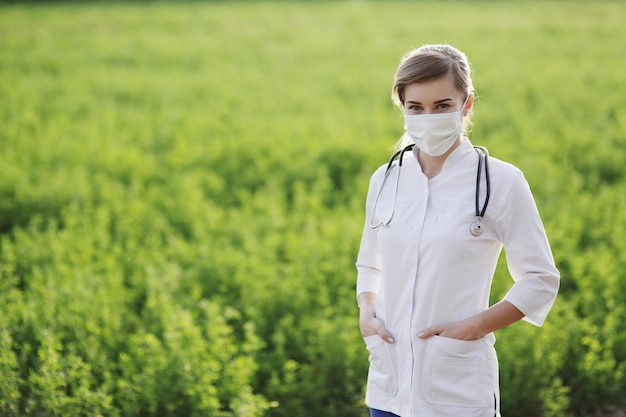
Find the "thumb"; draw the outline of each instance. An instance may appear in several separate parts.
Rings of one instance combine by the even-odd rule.
[[[379,336],[389,344],[393,344],[394,340],[389,333],[384,324],[382,320],[378,319],[374,319],[375,321],[373,325],[374,328]]]

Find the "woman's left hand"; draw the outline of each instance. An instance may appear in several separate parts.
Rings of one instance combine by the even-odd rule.
[[[473,323],[472,320],[463,320],[463,321],[448,323],[435,326],[424,330],[418,334],[418,337],[425,339],[437,335],[444,337],[460,340],[470,341],[479,339],[484,336],[479,330],[478,326]]]
[[[502,300],[489,308],[474,316],[461,321],[442,324],[428,328],[419,333],[418,337],[425,339],[437,335],[449,338],[468,341],[477,340],[489,333],[502,328],[523,318],[524,314],[512,304],[506,300]]]

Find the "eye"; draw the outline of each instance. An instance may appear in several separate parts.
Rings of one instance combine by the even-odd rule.
[[[418,105],[412,104],[410,105],[408,105],[406,109],[412,112],[418,112],[422,110],[422,107]]]
[[[450,105],[446,103],[440,103],[439,105],[438,103],[437,109],[442,110],[444,110],[450,108]]]

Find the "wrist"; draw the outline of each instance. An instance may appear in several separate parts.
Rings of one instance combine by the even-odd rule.
[[[362,292],[357,298],[357,304],[359,309],[362,309],[371,307],[375,306],[376,302],[377,295],[375,293],[371,292]]]
[[[484,335],[488,333],[483,327],[483,322],[480,315],[476,315],[466,321],[467,327],[473,339],[481,339]]]
[[[359,312],[361,317],[365,316],[370,317],[376,317],[376,311],[375,306],[374,304],[364,303],[359,308]]]

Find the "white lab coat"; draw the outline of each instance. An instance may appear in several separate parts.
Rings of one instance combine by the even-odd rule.
[[[357,295],[366,291],[377,292],[376,314],[385,324],[396,342],[390,345],[377,336],[366,337],[365,342],[370,353],[370,365],[366,396],[366,405],[405,417],[481,416],[499,416],[498,362],[494,348],[495,339],[492,333],[477,341],[462,341],[436,336],[424,340],[417,337],[418,332],[435,325],[466,319],[488,308],[491,283],[501,250],[504,245],[509,272],[515,282],[504,298],[525,314],[525,320],[540,327],[553,304],[559,287],[559,276],[542,223],[529,187],[520,170],[490,156],[489,167],[491,186],[490,198],[483,222],[484,233],[477,238],[470,233],[470,225],[475,219],[475,196],[478,156],[469,140],[465,139],[447,158],[441,172],[430,180],[422,173],[415,152],[406,154],[400,176],[394,215],[390,225],[372,229],[368,225],[388,218],[393,205],[397,167],[393,167],[381,193],[375,213],[371,210],[383,179],[386,165],[377,170],[371,178],[367,199],[365,225],[357,261]],[[482,176],[479,205],[481,209],[485,196],[485,180]]]

